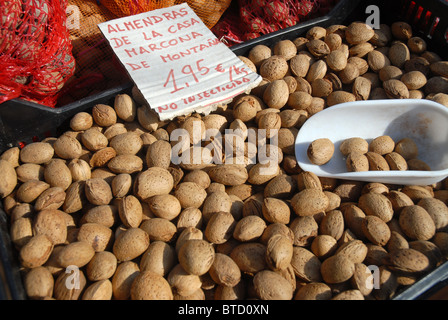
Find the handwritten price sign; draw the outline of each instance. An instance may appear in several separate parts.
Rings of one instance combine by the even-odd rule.
[[[160,120],[172,119],[176,116],[193,112],[209,113],[218,106],[229,102],[234,97],[253,88],[261,81],[261,77],[252,71],[225,45],[219,41],[187,4],[183,4],[109,21],[98,25],[101,31],[109,42],[115,53],[151,107],[158,113]]]

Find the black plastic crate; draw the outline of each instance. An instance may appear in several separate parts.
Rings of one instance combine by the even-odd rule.
[[[99,103],[109,103],[110,97],[129,89],[132,87],[132,83],[127,83],[122,85],[82,99],[64,106],[57,108],[52,108],[28,101],[17,99],[7,101],[0,105],[0,153],[12,147],[20,147],[24,144],[43,139],[49,135],[54,135],[54,132],[63,125],[63,123],[77,113],[88,109]]]
[[[340,0],[337,4],[327,15],[236,45],[229,48],[237,55],[246,55],[252,47],[258,44],[264,44],[270,46],[283,39],[292,39],[305,34],[308,29],[314,26],[326,27],[335,24],[347,24],[353,21],[365,21],[369,15],[366,11],[367,6],[373,5],[379,6],[381,23],[391,24],[396,21],[408,21],[414,28],[414,34],[422,37],[427,41],[428,49],[437,53],[443,58],[447,60],[448,50],[447,34],[448,30],[448,0],[442,0],[385,0],[376,1],[356,0]],[[69,119],[79,111],[88,111],[96,104],[101,103],[112,104],[115,96],[119,93],[130,92],[134,84],[128,83],[95,95],[90,96],[73,103],[57,108],[51,108],[27,101],[16,99],[0,104],[0,154],[10,147],[19,146],[36,140],[40,140],[49,135],[56,135],[67,129]],[[9,235],[8,218],[0,202],[0,300],[9,299],[17,300],[26,299],[17,258],[17,253],[13,247]],[[440,289],[448,286],[448,261],[440,266],[403,291],[396,294],[394,300],[407,300],[426,299]]]

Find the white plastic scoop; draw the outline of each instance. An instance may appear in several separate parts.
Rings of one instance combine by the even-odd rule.
[[[304,171],[312,172],[321,177],[329,177],[342,179],[403,185],[429,185],[442,180],[448,176],[448,108],[438,103],[424,99],[392,99],[388,100],[376,100],[349,102],[330,107],[311,116],[300,129],[297,136],[295,146],[295,152],[298,164]],[[375,138],[382,135],[388,135],[396,142],[405,137],[413,139],[418,146],[419,154],[417,158],[423,160],[431,167],[431,171],[418,171],[412,170],[400,171],[396,170],[384,171],[348,172],[346,168],[346,160],[339,150],[339,146],[343,140],[353,137],[360,137],[366,139],[369,143]],[[328,163],[319,166],[311,163],[307,155],[307,149],[310,143],[319,138],[328,138],[335,144],[335,151],[332,158]]]

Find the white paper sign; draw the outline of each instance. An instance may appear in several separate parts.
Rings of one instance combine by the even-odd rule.
[[[208,113],[218,106],[229,102],[234,97],[253,88],[260,83],[262,77],[252,71],[224,44],[210,31],[196,14],[187,4],[183,4],[104,22],[98,25],[101,31],[109,42],[115,53],[149,104],[159,115],[160,120],[172,119],[176,116],[193,112]]]

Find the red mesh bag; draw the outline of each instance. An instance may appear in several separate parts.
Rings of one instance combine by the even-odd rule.
[[[234,1],[220,19],[217,23],[211,30],[220,41],[230,47],[230,46],[244,42],[243,35],[242,25],[241,20],[239,14],[239,8],[237,2],[238,1]]]
[[[42,104],[54,108],[59,93],[67,80],[73,75],[75,66],[74,59],[71,53],[72,47],[66,27],[66,0],[0,0],[0,103],[15,98],[20,98]]]
[[[243,23],[245,33],[243,37],[245,41],[258,36],[276,31],[296,24],[307,19],[318,11],[319,4],[319,0],[275,0],[271,1],[265,0],[239,0],[240,8],[240,17]]]
[[[292,26],[315,17],[327,14],[338,0],[238,0],[236,8],[225,13],[220,21],[214,26],[212,30],[215,34],[219,38],[229,46],[256,38],[269,33]]]

